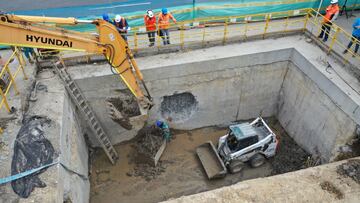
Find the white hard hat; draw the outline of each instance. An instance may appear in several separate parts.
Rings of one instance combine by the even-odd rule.
[[[147,14],[150,18],[154,17],[154,14],[152,10],[148,10],[147,13]]]
[[[120,15],[116,15],[115,18],[115,22],[119,23],[120,22],[122,17]]]
[[[334,4],[338,3],[338,0],[330,0],[332,1],[329,3]]]

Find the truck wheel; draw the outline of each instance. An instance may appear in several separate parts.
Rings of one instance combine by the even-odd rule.
[[[234,161],[231,162],[228,167],[229,167],[230,174],[231,172],[232,174],[240,172],[244,167],[244,163],[243,162],[234,160]]]
[[[260,154],[257,154],[253,156],[250,161],[250,165],[254,168],[258,167],[264,164],[265,160],[265,157],[264,156]]]

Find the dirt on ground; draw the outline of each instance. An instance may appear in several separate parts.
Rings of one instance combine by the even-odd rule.
[[[120,156],[119,160],[115,165],[111,165],[107,160],[105,155],[102,151],[98,151],[92,166],[92,171],[109,171],[105,173],[92,173],[91,178],[91,202],[157,202],[186,195],[193,194],[218,188],[231,185],[241,181],[255,178],[271,176],[276,172],[281,173],[304,168],[304,164],[300,161],[305,161],[308,154],[299,149],[292,139],[288,138],[282,127],[276,123],[271,123],[270,127],[278,134],[282,143],[277,154],[280,158],[271,159],[261,166],[257,168],[252,168],[246,164],[245,168],[239,173],[226,175],[225,178],[213,180],[209,181],[195,152],[196,147],[207,141],[211,141],[216,144],[219,138],[227,133],[227,128],[209,127],[187,131],[172,131],[173,135],[173,140],[168,143],[159,163],[156,168],[140,162],[138,158],[139,151],[144,150],[147,146],[142,149],[143,144],[138,137],[135,140],[115,146]]]
[[[337,173],[343,176],[352,178],[353,180],[359,184],[360,184],[360,160],[348,160],[347,162],[342,164],[337,167]]]
[[[344,195],[335,185],[328,181],[324,181],[320,183],[321,188],[326,191],[327,191],[332,194],[334,194],[336,199],[343,199],[344,197]]]
[[[279,143],[276,156],[270,160],[272,167],[272,175],[281,174],[297,170],[306,168],[312,166],[319,165],[320,161],[315,159],[308,153],[297,144],[291,137],[286,134],[285,130],[281,127],[279,122],[275,119],[269,119],[268,123],[272,128],[274,132],[277,136]]]
[[[172,162],[166,161],[160,161],[155,165],[155,156],[163,143],[163,137],[160,129],[153,126],[146,126],[141,129],[138,133],[136,137],[133,141],[131,146],[132,148],[131,152],[126,156],[130,163],[134,163],[135,165],[133,169],[129,170],[126,174],[127,176],[142,177],[147,181],[155,178],[165,171],[166,166]]]

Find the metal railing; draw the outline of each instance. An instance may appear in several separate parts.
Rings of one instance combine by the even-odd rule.
[[[348,49],[347,46],[350,41],[354,41],[352,46],[353,48],[356,44],[360,44],[360,41],[355,38],[352,37],[352,34],[349,33],[335,23],[332,23],[331,30],[329,33],[328,44],[327,52],[329,53],[333,51],[339,53],[337,54],[342,54],[343,50],[344,52],[346,49],[349,54],[343,54],[343,56],[345,60],[345,62],[348,62],[350,56],[354,57],[356,60],[360,61],[360,55],[355,53],[351,48]],[[309,32],[316,36],[320,33],[322,29],[323,19],[324,16],[318,13],[314,10],[313,9],[309,9],[308,14],[305,16],[308,22],[306,28]]]
[[[308,32],[316,36],[321,30],[323,16],[319,14],[313,9],[300,9],[280,12],[224,17],[217,17],[198,19],[170,24],[170,37],[171,45],[162,45],[162,38],[156,33],[155,51],[166,50],[172,47],[177,47],[183,49],[195,44],[205,47],[206,45],[215,41],[225,44],[235,40],[240,41],[247,40],[251,37],[256,37],[265,38],[272,33],[285,34],[291,32]],[[349,42],[353,39],[354,45],[360,42],[350,36],[352,35],[333,22],[326,48],[328,53],[333,52],[340,54],[346,49]],[[148,45],[150,44],[145,26],[133,27],[131,33],[127,34],[129,47],[133,50],[134,53],[149,49]],[[345,63],[355,60],[360,63],[360,56],[349,49],[347,54],[343,56]],[[71,51],[61,51],[58,55],[66,61],[66,57],[73,58],[70,53]],[[90,54],[86,56],[89,61],[92,54]],[[353,56],[354,60],[349,57]],[[319,39],[318,43],[322,43]]]
[[[204,46],[209,41],[220,40],[224,45],[231,37],[240,36],[240,35],[245,39],[252,35],[262,35],[264,39],[267,33],[274,32],[275,27],[280,32],[287,32],[292,31],[291,26],[298,24],[298,29],[302,29],[304,18],[293,18],[295,17],[307,15],[308,9],[302,9],[300,10],[294,10],[282,12],[267,13],[248,15],[225,17],[217,17],[202,19],[197,19],[190,21],[183,21],[176,24],[170,24],[171,38],[172,43],[170,46],[179,46],[183,48],[187,45],[200,41]],[[128,43],[135,53],[142,49],[146,49],[149,44],[145,25],[133,28],[133,33],[128,35]],[[168,47],[170,45],[163,46],[161,42],[162,38],[157,33],[156,38],[156,47],[159,49]],[[278,21],[278,19],[283,19],[283,21]]]
[[[162,39],[157,33],[156,38],[156,47],[158,50],[165,49],[169,47],[173,47],[186,48],[186,46],[197,43],[204,46],[212,41],[220,41],[224,44],[230,41],[229,39],[234,38],[246,40],[252,36],[260,36],[264,39],[268,34],[275,33],[285,33],[295,31],[307,31],[316,36],[320,33],[323,20],[323,15],[319,14],[313,9],[303,9],[299,10],[293,10],[282,12],[267,13],[250,15],[226,17],[218,17],[203,19],[197,19],[193,21],[186,21],[175,24],[170,24],[171,36],[171,45],[162,45]],[[328,42],[326,42],[328,54],[333,51],[341,54],[346,48],[351,39],[354,42],[353,45],[360,42],[349,33],[335,23],[333,23],[332,28],[329,34]],[[149,43],[145,25],[133,28],[134,32],[128,35],[128,42],[134,53],[148,48]],[[360,62],[360,56],[350,49],[344,57],[346,63],[350,60],[349,57],[351,56]]]
[[[1,82],[0,87],[0,93],[1,97],[0,108],[1,110],[4,105],[9,114],[12,111],[8,101],[8,97],[11,89],[13,89],[16,95],[20,93],[19,92],[15,80],[17,77],[20,71],[22,71],[25,81],[27,78],[24,68],[25,64],[25,61],[22,54],[20,49],[16,47],[15,47],[13,52],[3,67],[0,67],[1,68],[0,75]],[[16,67],[11,68],[10,65],[16,58],[18,62],[18,66]]]
[[[302,9],[298,10],[294,10],[279,12],[223,17],[216,17],[184,21],[170,24],[170,37],[171,45],[162,45],[162,38],[156,33],[156,42],[154,51],[176,47],[183,49],[195,44],[204,46],[215,41],[225,44],[229,42],[233,39],[240,40],[246,40],[253,36],[259,36],[263,38],[273,33],[284,33],[300,31],[307,31],[315,36],[318,35],[321,30],[323,16],[313,9]],[[329,38],[326,44],[328,53],[334,52],[341,54],[347,48],[347,44],[353,39],[354,45],[360,42],[350,36],[352,35],[333,22],[332,28],[329,34]],[[129,47],[136,53],[140,51],[149,49],[148,45],[150,44],[145,26],[133,27],[131,33],[127,34]],[[360,56],[349,49],[348,54],[344,55],[345,63],[349,62],[350,56],[354,56],[354,60],[360,61]],[[69,55],[69,51],[61,51],[59,57],[64,58]]]

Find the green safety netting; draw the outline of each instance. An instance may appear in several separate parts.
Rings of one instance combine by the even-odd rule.
[[[238,16],[256,14],[277,12],[301,9],[310,8],[318,9],[321,0],[233,0],[231,1],[215,1],[200,3],[191,4],[183,6],[172,7],[168,8],[170,11],[178,21],[190,21],[200,19],[215,17],[221,17]],[[131,28],[132,27],[143,26],[143,18],[146,11],[136,11],[138,12],[122,13],[120,14],[126,18]],[[63,26],[64,28],[77,31],[86,32],[95,32],[95,26],[93,25],[83,24],[85,25],[69,26]],[[360,1],[358,4],[356,0],[347,0],[347,9],[360,8]],[[324,0],[322,5],[322,11],[330,4],[330,0]],[[92,15],[80,19],[88,20],[100,18],[102,17]],[[154,13],[160,13],[161,8],[154,9]],[[109,13],[110,17],[113,18],[118,13]],[[340,0],[339,3],[340,7],[344,4],[345,0]]]
[[[320,1],[318,0],[251,0],[253,1],[245,0],[234,0],[232,1],[222,1],[207,3],[195,3],[195,5],[188,5],[168,8],[170,11],[178,21],[188,21],[213,17],[223,17],[256,14],[277,12],[309,8],[318,9]],[[143,18],[145,11],[137,11],[139,12],[123,13],[121,15],[127,18],[130,27],[144,26]],[[79,31],[96,31],[93,26],[86,25],[76,26],[77,27],[67,26],[66,28]],[[352,9],[354,5],[356,8],[360,8],[360,1],[357,5],[355,0],[348,0],[346,7]],[[330,3],[330,0],[323,0],[322,12]],[[89,16],[83,19],[91,20],[90,19],[102,18],[100,16]],[[109,13],[110,17],[114,19],[115,13]],[[160,9],[154,9],[154,13],[160,13]],[[339,1],[339,5],[342,6],[345,1]]]

